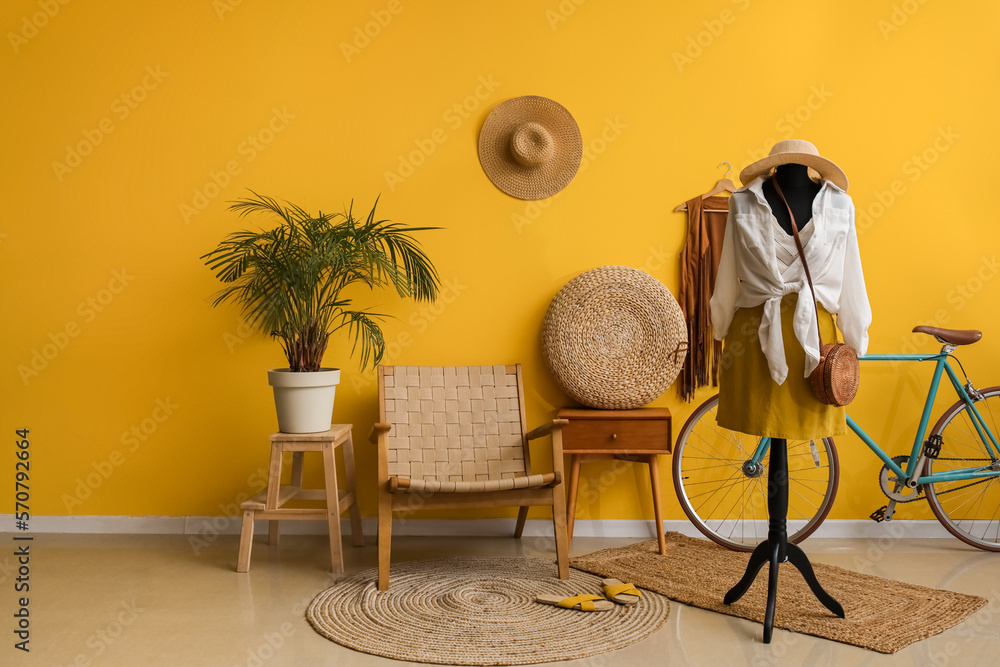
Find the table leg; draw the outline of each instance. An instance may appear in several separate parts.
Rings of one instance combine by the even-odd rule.
[[[661,555],[665,555],[666,551],[666,543],[663,524],[659,483],[658,464],[658,457],[656,454],[648,456],[647,461],[649,468],[653,501],[656,531],[659,553]]]
[[[303,460],[304,452],[300,451],[295,451],[292,455],[292,467],[290,484],[293,486],[302,487],[303,466]]]
[[[281,443],[272,443],[266,501],[265,508],[270,510],[277,508],[281,479],[281,474],[283,451]]]
[[[581,464],[581,456],[575,453],[571,458],[571,468],[568,492],[567,513],[567,537],[571,541],[574,531],[578,487]]]
[[[265,509],[277,509],[278,501],[281,484],[281,474],[284,451],[280,442],[272,444]],[[276,519],[270,519],[268,525],[268,533],[267,544],[272,545],[277,545],[279,541],[280,522]]]
[[[352,543],[354,547],[364,546],[364,538],[360,512],[356,490],[355,464],[353,446],[352,434],[349,432],[342,446],[345,468],[345,479],[347,488],[353,499],[350,509]]]
[[[331,568],[333,573],[340,573],[344,572],[340,524],[340,508],[334,452],[335,448],[332,442],[323,442],[324,469],[327,512],[331,557]]]
[[[249,571],[253,536],[254,522],[254,510],[243,510],[242,524],[237,567],[237,572],[244,573]]]

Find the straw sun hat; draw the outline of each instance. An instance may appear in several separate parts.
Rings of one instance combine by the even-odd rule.
[[[757,177],[768,175],[773,168],[785,164],[800,164],[808,167],[820,177],[833,183],[844,191],[848,190],[848,179],[845,173],[840,167],[830,160],[821,156],[815,146],[808,141],[791,139],[779,142],[773,146],[768,156],[749,165],[740,173],[740,179],[745,186]]]
[[[504,101],[494,108],[485,121],[480,132],[478,151],[483,170],[498,189],[514,197],[526,200],[536,200],[552,196],[562,190],[576,174],[582,158],[582,139],[580,131],[571,114],[561,105],[550,99],[538,96],[523,96]]]

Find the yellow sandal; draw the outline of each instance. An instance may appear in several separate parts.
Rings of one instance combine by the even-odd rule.
[[[623,583],[616,579],[611,578],[602,580],[603,590],[605,598],[616,603],[624,605],[633,605],[638,603],[642,593],[631,583]]]
[[[582,594],[565,598],[552,595],[542,595],[536,596],[535,600],[539,603],[587,612],[602,611],[607,611],[614,608],[613,604],[600,596]]]

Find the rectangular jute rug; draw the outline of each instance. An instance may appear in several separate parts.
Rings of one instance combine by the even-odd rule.
[[[846,619],[838,619],[819,603],[796,568],[788,562],[780,567],[774,627],[825,638],[883,653],[894,653],[914,642],[937,634],[958,624],[987,603],[985,598],[894,581],[820,563],[812,563],[820,584],[844,607]],[[766,604],[768,564],[763,568],[746,594],[733,605],[723,605],[724,594],[743,577],[750,554],[730,551],[707,540],[687,537],[675,532],[668,532],[666,555],[659,555],[656,540],[600,551],[571,559],[572,567],[605,577],[612,577],[662,594],[678,602],[763,623]]]

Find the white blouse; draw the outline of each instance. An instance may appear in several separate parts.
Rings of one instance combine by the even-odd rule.
[[[796,256],[787,269],[779,265],[774,231],[774,217],[762,191],[763,178],[759,177],[731,196],[719,269],[711,302],[712,324],[716,340],[722,340],[727,334],[737,309],[764,305],[763,317],[757,334],[773,380],[780,385],[788,375],[781,328],[780,304],[784,295],[794,293],[799,295],[793,317],[793,333],[805,352],[804,377],[808,377],[819,362],[819,343],[816,327],[815,306],[800,258]],[[872,315],[865,286],[854,219],[854,205],[849,195],[828,180],[824,182],[813,203],[812,235],[803,245],[819,303],[833,314],[846,342],[861,355],[866,352]]]

